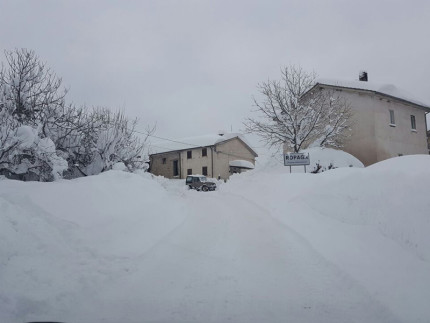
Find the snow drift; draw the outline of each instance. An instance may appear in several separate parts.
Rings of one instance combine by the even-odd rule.
[[[0,179],[0,322],[50,321],[83,322],[200,321],[271,322],[424,322],[429,319],[430,273],[430,200],[426,189],[430,180],[430,156],[406,156],[385,161],[366,168],[349,167],[351,161],[344,162],[344,167],[317,174],[289,173],[288,167],[258,167],[254,170],[235,175],[215,192],[205,193],[186,190],[184,183],[154,178],[147,174],[132,174],[117,170],[94,176],[68,181],[62,180],[51,183],[28,183]]]

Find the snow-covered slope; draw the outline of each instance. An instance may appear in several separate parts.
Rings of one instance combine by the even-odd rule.
[[[50,183],[25,183],[0,179],[0,322],[52,321],[77,322],[203,322],[426,322],[430,316],[428,302],[430,296],[430,201],[427,188],[430,181],[430,156],[406,156],[382,162],[367,168],[340,168],[319,174],[289,173],[288,167],[259,167],[246,173],[235,175],[217,191],[208,193],[188,191],[181,182],[152,177],[147,174],[133,174],[117,171],[75,180]]]

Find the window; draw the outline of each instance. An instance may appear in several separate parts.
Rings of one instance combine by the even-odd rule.
[[[192,169],[187,169],[187,175],[192,175]]]
[[[389,110],[390,114],[390,124],[391,126],[395,126],[395,121],[394,110]]]
[[[178,176],[179,174],[178,160],[174,160],[173,163],[173,176]]]
[[[207,155],[207,148],[203,148],[202,151],[202,157],[208,156]]]
[[[207,174],[208,176],[207,167],[202,167],[202,175],[207,176]]]
[[[412,130],[416,130],[416,123],[415,116],[413,115],[410,116],[411,120],[411,128]]]
[[[162,164],[166,164],[166,158],[162,158]]]
[[[192,157],[192,151],[187,151],[187,159],[191,159]]]

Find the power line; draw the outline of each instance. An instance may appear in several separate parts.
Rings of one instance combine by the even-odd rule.
[[[156,136],[151,134],[142,132],[137,130],[135,130],[133,131],[150,137],[151,137],[159,139],[176,143],[178,143],[195,147],[196,148],[200,148],[205,146],[199,145],[197,145],[185,142],[175,140],[163,137]],[[264,146],[260,147],[251,147],[250,145],[250,148],[254,149],[258,149],[265,148]],[[163,147],[155,145],[151,145],[156,147],[170,149],[167,147]]]
[[[167,138],[165,138],[157,136],[147,133],[142,132],[140,131],[134,130],[135,132],[151,137],[163,140],[172,142],[177,143],[183,144],[195,147],[195,148],[199,148],[203,146],[200,145],[197,145],[189,143],[179,141]],[[164,148],[166,147],[162,147],[158,146],[160,148]],[[152,145],[155,146],[157,145]]]

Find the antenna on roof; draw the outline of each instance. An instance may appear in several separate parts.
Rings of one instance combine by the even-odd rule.
[[[368,73],[365,71],[361,71],[359,74],[359,81],[362,81],[367,82],[368,80]]]

